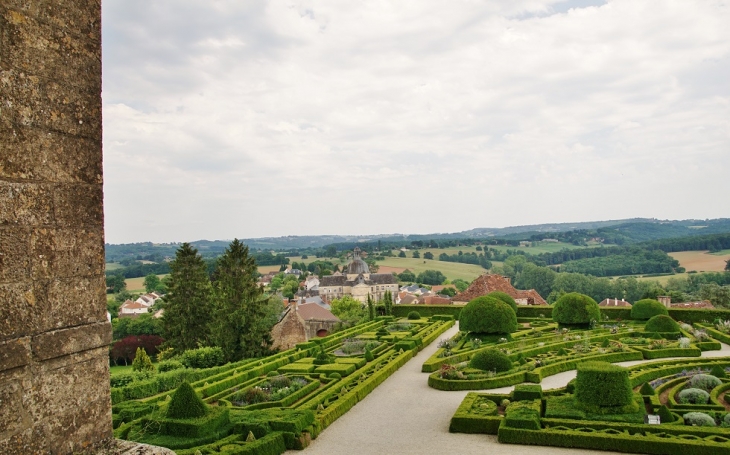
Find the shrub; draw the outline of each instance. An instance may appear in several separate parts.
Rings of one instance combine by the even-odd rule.
[[[158,363],[157,368],[160,373],[185,368],[185,367],[180,361],[176,360],[167,360]]]
[[[371,351],[370,349],[366,348],[364,355],[365,360],[368,362],[372,361],[374,360],[374,356]]]
[[[515,401],[533,400],[538,399],[538,400],[543,398],[541,385],[537,384],[519,384],[514,386],[514,390],[512,396]]]
[[[678,393],[677,398],[678,403],[685,404],[707,404],[709,400],[710,396],[707,392],[701,389],[695,388],[688,388],[683,390]]]
[[[203,347],[183,352],[180,358],[182,364],[189,368],[209,368],[224,364],[224,357],[222,349],[219,347]]]
[[[679,343],[679,347],[683,349],[686,349],[690,347],[691,342],[689,338],[685,337],[681,337],[678,341]]]
[[[488,297],[492,297],[502,301],[502,302],[507,303],[517,313],[517,305],[514,299],[508,294],[504,292],[498,291],[494,291],[487,294]]]
[[[616,408],[631,405],[633,401],[633,393],[627,369],[607,362],[589,361],[578,364],[575,391],[575,398],[581,403],[590,407],[595,406],[601,408]]]
[[[517,320],[515,311],[507,304],[493,297],[482,296],[472,300],[465,306],[460,315],[460,330],[478,333],[495,333],[508,334],[517,330]]]
[[[600,309],[597,303],[589,296],[573,292],[566,294],[559,298],[553,306],[552,316],[554,321],[563,324],[588,324],[592,321],[599,321],[601,318]]]
[[[701,389],[707,392],[709,392],[716,387],[723,383],[716,377],[712,375],[704,374],[697,374],[692,376],[688,382],[688,387],[693,388]]]
[[[512,363],[506,354],[496,349],[489,349],[484,351],[478,352],[472,357],[469,363],[470,367],[486,371],[504,372],[512,369]]]
[[[407,319],[412,320],[416,320],[421,319],[421,315],[416,311],[412,311],[408,313],[407,318]]]
[[[150,358],[147,354],[145,350],[138,346],[132,366],[133,371],[154,371],[155,367],[152,363]]]
[[[649,382],[645,382],[642,386],[639,391],[641,395],[652,395],[656,394],[654,389]]]
[[[173,394],[170,403],[166,412],[166,417],[170,418],[181,419],[201,417],[206,414],[207,408],[205,404],[202,400],[195,392],[188,382],[184,381],[176,390]]]
[[[730,427],[730,413],[729,413],[725,415],[722,420],[722,427],[726,427],[724,428]]]
[[[631,310],[631,319],[647,320],[656,315],[668,315],[668,309],[658,301],[653,299],[643,299],[633,303]]]
[[[677,322],[673,320],[670,316],[666,315],[654,315],[646,322],[644,330],[647,332],[655,332],[659,333],[674,332],[679,332],[679,326]]]
[[[686,425],[693,426],[708,426],[712,427],[716,426],[715,420],[710,416],[704,413],[698,412],[690,412],[683,415]]]
[[[328,376],[328,377],[333,379],[338,380],[342,378],[341,374],[336,372],[330,372]]]
[[[717,365],[713,366],[710,372],[711,375],[716,377],[719,378],[724,378],[728,377],[725,371],[721,366]]]
[[[676,420],[676,418],[667,407],[666,405],[661,405],[656,412],[656,414],[660,416],[660,422],[663,423],[670,423]]]

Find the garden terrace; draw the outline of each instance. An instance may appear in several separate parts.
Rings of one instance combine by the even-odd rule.
[[[455,324],[453,318],[446,316],[397,321],[390,317],[384,317],[323,338],[300,344],[294,348],[265,358],[247,360],[207,369],[181,369],[155,375],[151,378],[134,381],[114,391],[113,419],[116,437],[168,447],[180,454],[209,453],[280,453],[288,449],[302,449],[323,430],[354,406],[422,349]],[[170,422],[164,416],[174,390],[185,381],[190,382],[193,389],[206,405],[207,413],[203,417]],[[345,343],[371,345],[369,361],[363,351],[353,351],[348,355],[334,355],[342,350]],[[170,434],[168,427],[177,429]]]

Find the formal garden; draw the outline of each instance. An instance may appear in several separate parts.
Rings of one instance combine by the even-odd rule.
[[[366,396],[422,349],[437,339],[455,323],[452,315],[437,315],[426,318],[412,312],[407,318],[380,317],[326,337],[314,339],[268,357],[245,360],[220,366],[205,367],[208,358],[217,354],[210,348],[190,351],[184,359],[158,362],[158,372],[151,374],[122,375],[112,378],[113,423],[116,437],[171,448],[181,455],[214,454],[279,454],[289,449],[303,449],[325,429]]]
[[[652,300],[637,301],[632,308],[612,313],[599,308],[595,301],[581,294],[566,294],[544,313],[517,318],[517,308],[509,297],[495,293],[471,301],[459,312],[460,330],[453,338],[440,340],[438,349],[422,366],[431,387],[440,390],[486,390],[514,386],[509,393],[469,392],[451,419],[450,432],[495,434],[499,442],[659,454],[689,453],[698,454],[730,453],[730,395],[725,399],[729,386],[730,357],[701,357],[703,351],[721,350],[721,344],[730,342],[730,324],[727,312],[698,310],[682,313],[684,320],[676,320],[667,308]],[[543,391],[541,383],[546,377],[577,369],[577,376],[565,387]],[[630,361],[633,366],[623,367],[614,363]]]

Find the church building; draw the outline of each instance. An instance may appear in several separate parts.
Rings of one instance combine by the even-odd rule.
[[[365,304],[369,294],[376,302],[382,300],[386,291],[390,291],[394,298],[398,294],[399,286],[396,277],[390,273],[379,274],[375,273],[371,274],[367,263],[360,258],[360,249],[356,247],[354,251],[354,258],[342,273],[338,272],[332,275],[321,277],[319,285],[319,296],[326,302],[348,295]]]

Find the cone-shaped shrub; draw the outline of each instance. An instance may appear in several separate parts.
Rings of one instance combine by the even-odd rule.
[[[630,405],[633,401],[633,393],[627,369],[607,362],[589,361],[578,364],[575,391],[575,398],[581,403],[589,406],[606,407],[620,407]]]
[[[517,311],[517,305],[514,299],[508,294],[504,292],[498,291],[494,291],[487,294],[488,297],[492,297],[502,301],[512,307],[515,312]]]
[[[674,332],[680,332],[679,324],[675,321],[669,316],[665,315],[657,315],[652,317],[646,322],[644,330],[647,332],[655,332],[659,333]]]
[[[651,384],[647,382],[645,382],[640,389],[640,394],[643,395],[654,395],[655,391]]]
[[[659,407],[659,408],[656,412],[656,414],[660,416],[660,422],[663,423],[669,423],[675,421],[675,417],[667,407],[667,406],[663,405]]]
[[[506,354],[496,349],[489,349],[484,351],[478,352],[471,358],[469,365],[470,367],[486,371],[494,371],[498,373],[500,372],[509,371],[512,367],[512,363]]]
[[[371,349],[366,348],[364,355],[365,360],[368,362],[372,361],[374,360],[374,356],[370,350]]]
[[[554,321],[563,324],[589,324],[592,320],[599,321],[601,320],[600,308],[596,302],[590,297],[586,295],[573,292],[566,294],[558,299],[553,306],[552,317]]]
[[[178,419],[195,418],[200,417],[205,415],[207,410],[207,406],[195,392],[189,383],[185,380],[177,389],[172,396],[171,400],[166,413],[166,417]]]
[[[656,315],[668,315],[668,309],[661,303],[653,299],[643,299],[633,303],[631,310],[631,319],[647,320]]]
[[[497,333],[508,334],[517,330],[517,319],[515,311],[507,304],[500,300],[492,297],[485,296],[481,296],[469,302],[460,313],[460,330],[465,331],[479,333]]]

